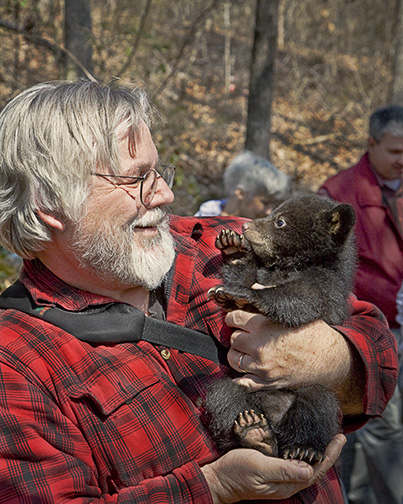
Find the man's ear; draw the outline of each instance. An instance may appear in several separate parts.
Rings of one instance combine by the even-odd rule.
[[[51,228],[62,232],[65,230],[65,225],[63,221],[59,218],[52,214],[48,213],[47,213],[39,209],[37,209],[37,213],[41,220]]]

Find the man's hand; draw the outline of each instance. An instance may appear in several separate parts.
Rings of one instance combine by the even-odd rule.
[[[237,381],[254,389],[265,388],[295,388],[305,385],[319,383],[335,391],[338,396],[344,414],[356,415],[362,413],[362,404],[364,376],[363,366],[359,358],[355,359],[355,350],[343,335],[322,321],[318,321],[296,328],[289,328],[270,322],[262,315],[237,310],[227,314],[226,323],[231,327],[237,328],[233,333],[231,339],[231,347],[228,354],[228,361],[235,370],[242,371],[239,367],[240,357],[244,354],[241,361],[244,375]]]
[[[248,449],[238,449],[230,451],[214,462],[203,466],[202,470],[210,488],[214,504],[231,503],[251,499],[266,499],[271,500],[286,499],[321,479],[334,464],[340,454],[346,438],[339,433],[328,446],[323,461],[313,466],[298,460],[285,460],[266,456],[257,451]]]

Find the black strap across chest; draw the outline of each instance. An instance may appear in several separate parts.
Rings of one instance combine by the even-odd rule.
[[[228,350],[218,341],[214,337],[169,322],[148,317],[141,311],[127,304],[117,303],[110,303],[91,307],[79,312],[69,311],[59,307],[40,306],[36,305],[31,295],[21,282],[17,281],[0,295],[0,309],[15,309],[48,322],[59,327],[83,341],[93,344],[98,344],[103,342],[116,343],[146,341],[156,345],[160,345],[196,355],[223,364],[228,364],[226,356]]]

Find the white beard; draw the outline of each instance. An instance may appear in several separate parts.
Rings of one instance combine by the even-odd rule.
[[[84,218],[85,225],[79,225],[76,231],[72,249],[83,267],[92,271],[100,277],[107,280],[117,279],[127,286],[142,286],[149,290],[153,290],[161,284],[173,263],[175,256],[174,240],[169,230],[168,218],[161,209],[156,208],[124,227],[119,227],[99,218],[88,222],[88,218]],[[158,234],[150,238],[140,232],[135,232],[135,228],[154,226],[158,227]]]

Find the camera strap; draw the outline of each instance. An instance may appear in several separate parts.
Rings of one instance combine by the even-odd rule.
[[[98,344],[104,342],[112,343],[137,342],[141,340],[147,341],[155,345],[160,345],[196,355],[218,363],[228,365],[227,354],[228,349],[212,336],[165,321],[145,316],[142,311],[128,304],[113,302],[89,307],[82,311],[69,311],[57,306],[37,305],[28,291],[22,283],[18,280],[0,295],[0,309],[15,309],[59,327],[82,341],[92,344]]]

